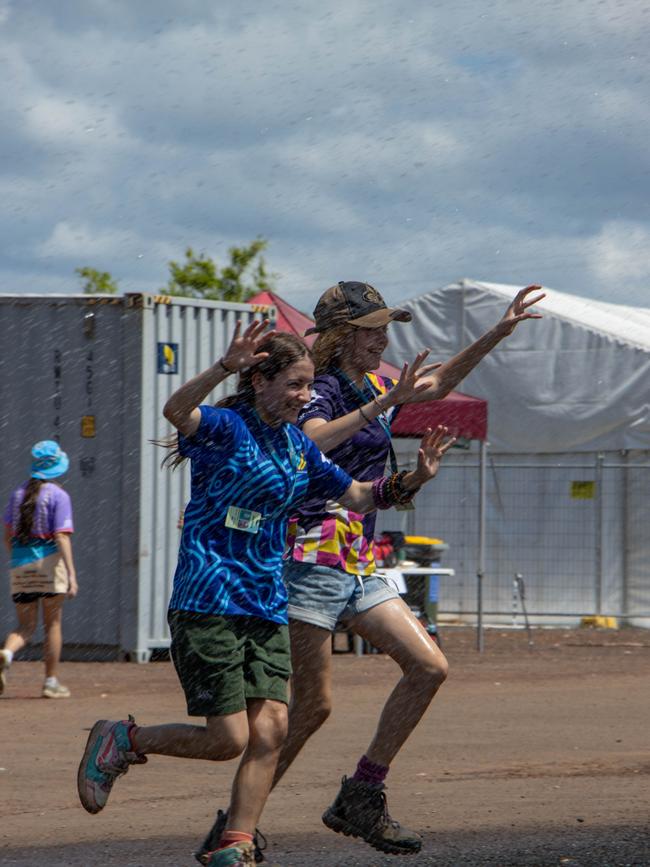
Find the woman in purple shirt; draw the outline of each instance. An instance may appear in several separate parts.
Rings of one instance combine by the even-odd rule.
[[[11,557],[10,573],[12,598],[16,608],[18,623],[16,629],[9,634],[0,653],[0,695],[5,689],[7,672],[16,652],[29,642],[38,624],[39,608],[42,604],[45,635],[44,652],[46,674],[41,696],[48,698],[69,698],[70,690],[58,681],[57,672],[62,646],[62,609],[65,598],[76,596],[78,589],[72,553],[71,537],[73,526],[71,501],[67,492],[54,481],[68,471],[69,459],[56,442],[47,440],[37,443],[32,450],[31,478],[12,492],[4,514],[4,540]]]
[[[389,766],[425,712],[447,674],[446,658],[392,586],[377,571],[372,549],[376,512],[361,514],[330,500],[302,503],[290,530],[291,555],[283,573],[288,591],[293,674],[288,736],[282,749],[274,780],[275,786],[309,738],[328,718],[331,706],[331,634],[339,621],[398,662],[403,674],[383,708],[374,737],[351,777],[345,778],[337,798],[323,816],[324,823],[334,831],[361,838],[380,851],[403,855],[420,851],[422,837],[389,817],[383,785]],[[370,373],[378,368],[388,342],[388,323],[410,321],[409,311],[388,308],[375,288],[362,282],[342,282],[323,293],[314,311],[315,326],[306,333],[319,333],[313,347],[316,377],[310,401],[302,411],[297,423],[325,454],[355,478],[365,482],[381,474],[388,458],[394,475],[398,469],[392,453],[390,427],[402,403],[443,398],[521,321],[540,316],[527,310],[544,296],[527,297],[541,287],[529,286],[518,293],[499,322],[480,339],[441,365],[424,365],[428,350],[419,353],[411,365],[404,365],[398,382]],[[219,815],[215,827],[224,822],[225,814]]]

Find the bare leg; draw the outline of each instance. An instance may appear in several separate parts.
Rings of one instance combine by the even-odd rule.
[[[269,794],[281,747],[287,734],[287,708],[284,703],[272,700],[257,699],[248,701],[249,740],[232,785],[231,802],[227,825],[227,830],[235,830],[253,834]]]
[[[374,646],[391,656],[402,669],[403,675],[389,697],[383,709],[376,732],[366,754],[370,761],[388,767],[423,715],[447,675],[448,665],[445,657],[407,606],[401,599],[391,599],[356,616],[350,624],[351,628]]]
[[[182,724],[173,724],[139,727],[133,730],[132,739],[133,750],[141,754],[155,754],[175,757],[214,760],[219,761],[232,759],[242,754],[247,745],[249,734],[246,710],[229,715],[208,717],[205,726]]]
[[[15,653],[24,647],[31,639],[38,624],[38,620],[39,602],[37,601],[26,603],[15,603],[18,622],[17,628],[7,635],[3,648],[10,650]]]
[[[62,613],[65,594],[58,594],[52,597],[43,598],[43,619],[45,632],[44,651],[45,673],[46,677],[56,677],[62,648]]]
[[[288,735],[281,750],[272,786],[274,788],[292,763],[306,742],[325,722],[331,711],[331,634],[328,630],[295,620],[290,620],[290,632],[293,674],[291,684],[291,698],[288,721]]]

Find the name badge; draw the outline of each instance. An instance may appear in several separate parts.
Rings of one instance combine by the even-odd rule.
[[[241,508],[234,506],[229,506],[225,520],[225,526],[229,528],[255,534],[259,532],[262,514],[256,511]]]

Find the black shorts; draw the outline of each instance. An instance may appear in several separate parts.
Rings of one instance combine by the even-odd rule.
[[[24,604],[31,603],[43,598],[48,598],[56,596],[65,595],[65,594],[49,592],[22,592],[11,595],[13,602],[19,604]]]
[[[288,703],[288,683],[291,673],[290,648],[288,626],[254,617],[209,615],[179,610],[169,612],[168,620],[172,637],[171,655],[186,698],[189,716],[221,716],[245,710],[249,699],[268,699]]]

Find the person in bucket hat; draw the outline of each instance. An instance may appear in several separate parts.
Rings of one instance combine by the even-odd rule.
[[[421,849],[422,837],[390,816],[386,802],[385,781],[389,767],[447,677],[447,659],[393,587],[377,571],[373,548],[376,511],[365,515],[323,498],[302,503],[289,527],[290,554],[282,573],[288,590],[293,676],[288,735],[281,752],[273,784],[277,784],[311,735],[317,731],[329,716],[331,705],[331,636],[339,621],[397,662],[403,674],[384,706],[374,735],[352,775],[344,778],[338,795],[322,817],[328,829],[360,838],[378,850],[393,854],[413,854]],[[441,365],[424,364],[429,351],[424,348],[410,364],[405,364],[397,381],[376,374],[393,322],[406,323],[412,318],[408,311],[387,306],[379,292],[367,282],[342,281],[323,292],[314,310],[314,325],[305,333],[318,335],[312,348],[316,373],[310,401],[303,409],[297,423],[328,457],[357,479],[370,479],[382,471],[388,459],[397,471],[390,430],[400,405],[414,401],[440,399],[449,393],[495,346],[525,320],[540,318],[529,309],[543,297],[534,285],[519,291],[498,323],[478,340]],[[221,810],[200,851],[210,847],[228,813]]]
[[[32,449],[32,464],[31,477],[36,479],[45,480],[49,480],[57,478],[65,473],[69,466],[69,460],[68,456],[61,448],[57,442],[50,440],[45,440],[35,444]]]
[[[30,478],[11,493],[4,515],[4,538],[11,557],[10,573],[12,598],[16,608],[18,625],[6,638],[0,654],[0,695],[5,691],[8,671],[15,654],[30,641],[37,626],[41,608],[45,633],[44,650],[45,674],[42,697],[53,699],[70,697],[70,690],[59,682],[57,674],[62,645],[62,612],[64,599],[76,596],[78,589],[71,545],[73,522],[71,501],[67,492],[55,481],[69,469],[69,457],[55,440],[44,440],[33,445]]]

